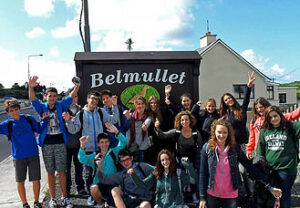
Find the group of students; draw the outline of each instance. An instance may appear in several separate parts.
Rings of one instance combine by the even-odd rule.
[[[232,208],[237,207],[238,197],[238,190],[241,185],[241,177],[239,163],[261,184],[262,189],[270,191],[274,200],[280,201],[281,208],[291,207],[291,188],[296,178],[300,129],[300,122],[289,122],[300,117],[300,109],[288,114],[283,115],[278,107],[273,106],[264,98],[257,99],[253,106],[253,118],[250,124],[250,137],[247,133],[247,113],[252,85],[255,79],[254,75],[248,73],[249,80],[245,92],[243,102],[241,106],[230,93],[225,93],[221,98],[219,112],[213,97],[207,100],[203,110],[201,110],[202,101],[192,106],[192,98],[188,93],[182,94],[180,108],[172,104],[172,88],[169,84],[165,88],[165,107],[160,107],[158,97],[152,96],[147,100],[141,95],[134,100],[134,111],[125,109],[117,104],[117,97],[107,89],[100,92],[90,91],[87,96],[87,104],[82,108],[77,105],[77,94],[80,84],[76,83],[69,96],[57,102],[57,91],[54,87],[47,88],[45,95],[47,102],[42,103],[35,96],[33,88],[39,84],[37,76],[31,77],[29,81],[29,99],[42,120],[39,124],[32,116],[20,114],[20,106],[16,100],[7,100],[5,106],[10,118],[0,124],[0,133],[8,136],[12,143],[12,153],[16,171],[17,189],[24,207],[28,208],[24,184],[28,166],[29,180],[33,182],[34,200],[34,207],[42,207],[39,201],[39,191],[40,169],[37,143],[41,147],[47,173],[50,197],[48,207],[53,208],[59,206],[55,197],[55,171],[58,172],[62,197],[60,203],[68,208],[74,207],[70,200],[71,175],[70,170],[72,160],[75,168],[75,183],[78,194],[89,195],[87,204],[102,207],[107,205],[114,207],[138,207],[175,208],[186,207],[184,190],[192,190],[194,202],[198,199],[200,208],[213,208],[217,207]],[[276,174],[276,185],[268,176],[254,166],[249,159],[261,156]],[[269,207],[265,200],[258,200],[255,207]],[[38,140],[35,139],[34,131],[40,134]],[[100,99],[104,107],[98,106]],[[83,165],[86,173],[83,178]]]

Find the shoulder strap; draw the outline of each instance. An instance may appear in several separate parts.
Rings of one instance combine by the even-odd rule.
[[[83,125],[83,115],[84,111],[82,108],[79,112],[79,119],[81,126],[79,133],[81,135],[82,135]]]
[[[98,112],[100,117],[101,122],[104,128],[103,117],[103,113],[101,109],[102,108],[98,108]]]
[[[123,121],[122,117],[123,113],[122,107],[118,105],[117,108],[118,106],[119,116],[120,126],[123,126]]]
[[[193,131],[195,132],[192,132],[192,137],[193,135],[194,142],[197,148],[199,148],[198,141],[198,135],[197,131]]]
[[[33,132],[34,132],[34,130],[33,126],[32,121],[29,115],[25,114],[24,116],[26,120],[27,120],[31,127]]]
[[[115,165],[117,167],[118,164],[116,160],[117,160],[117,159],[113,151],[110,151],[109,154],[112,158]]]
[[[146,174],[145,173],[141,167],[139,163],[136,165],[136,166],[142,174],[144,178],[146,178]]]
[[[11,141],[11,136],[12,130],[13,122],[14,121],[10,120],[8,122],[8,141]]]

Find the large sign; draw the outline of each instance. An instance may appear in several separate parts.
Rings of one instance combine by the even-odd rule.
[[[151,95],[155,95],[164,99],[164,87],[169,84],[173,86],[172,95],[174,101],[178,103],[180,95],[186,92],[191,93],[195,102],[198,98],[198,82],[200,59],[198,52],[194,51],[186,51],[182,52],[112,52],[90,53],[76,53],[74,58],[76,65],[76,73],[81,79],[81,87],[79,93],[79,104],[85,104],[87,93],[91,90],[100,91],[104,89],[109,89],[120,98],[119,103],[125,106],[132,108],[134,97],[141,95],[148,99]]]

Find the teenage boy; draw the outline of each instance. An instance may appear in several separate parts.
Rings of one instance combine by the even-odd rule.
[[[59,176],[60,187],[62,196],[61,200],[63,206],[69,208],[73,207],[70,201],[67,197],[66,182],[66,171],[67,167],[66,150],[66,145],[69,139],[69,136],[67,131],[62,117],[62,113],[68,110],[72,102],[72,100],[77,94],[80,84],[76,82],[74,88],[70,95],[61,101],[57,101],[57,89],[53,87],[47,88],[45,95],[47,102],[42,103],[35,97],[34,88],[39,84],[37,75],[29,78],[29,98],[34,108],[40,116],[43,113],[47,112],[49,117],[48,124],[47,128],[43,130],[39,137],[39,144],[42,148],[43,157],[47,173],[49,190],[51,199],[48,204],[50,208],[57,208],[57,203],[55,197],[55,171],[57,171]]]
[[[81,148],[78,155],[80,162],[93,168],[94,173],[96,173],[97,167],[94,162],[99,158],[103,158],[103,171],[106,176],[114,175],[117,171],[118,158],[118,154],[120,150],[126,147],[127,143],[127,138],[112,124],[107,123],[105,124],[107,131],[115,135],[118,140],[118,145],[113,148],[110,148],[110,142],[109,137],[107,133],[100,133],[97,138],[97,143],[100,150],[100,153],[97,154],[95,153],[88,155],[85,152],[84,148],[87,141],[88,137],[85,136],[80,138]],[[93,174],[94,176],[94,185],[91,186],[91,194],[97,203],[97,207],[105,208],[102,199],[102,195],[106,198],[109,205],[113,206],[114,204],[113,199],[111,195],[111,191],[112,187],[108,185],[105,185],[99,181],[97,174]]]
[[[70,138],[67,144],[67,194],[69,197],[72,183],[71,174],[71,169],[72,161],[73,161],[75,176],[75,183],[78,195],[86,195],[85,187],[83,177],[83,167],[82,163],[79,162],[78,158],[78,154],[80,147],[80,142],[79,140],[81,136],[79,133],[75,133],[77,134],[70,134],[69,136]],[[78,100],[78,96],[75,96],[71,105],[67,112],[70,116],[70,119],[75,119],[76,114],[81,110],[81,106],[77,104]]]
[[[125,168],[122,171],[110,176],[105,176],[103,173],[103,168],[104,166],[103,159],[99,158],[96,162],[98,166],[98,177],[101,182],[105,184],[110,184],[108,185],[117,186],[112,189],[112,194],[116,207],[121,208],[133,208],[137,207],[144,208],[151,208],[150,200],[152,200],[152,196],[151,192],[145,189],[137,187],[130,176],[127,172],[128,169],[133,168],[134,170],[141,179],[143,179],[149,175],[153,171],[153,167],[147,164],[142,162],[138,163],[133,162],[133,157],[131,153],[128,149],[120,150],[118,154],[120,164]]]
[[[124,135],[126,135],[126,133],[130,126],[130,117],[129,112],[130,111],[126,110],[119,105],[117,105],[117,106],[119,113],[119,117],[117,122],[113,124],[115,125],[120,132]],[[100,92],[100,96],[103,106],[103,107],[106,111],[108,113],[111,115],[112,115],[112,108],[113,104],[112,99],[113,97],[116,101],[117,100],[117,96],[112,94],[113,93],[109,90],[103,90]],[[109,136],[110,142],[111,147],[115,147],[118,143],[118,141],[116,138],[115,134],[109,133],[108,132]]]
[[[45,113],[40,124],[30,115],[26,115],[20,114],[20,105],[16,99],[5,100],[5,108],[10,116],[8,119],[0,123],[0,134],[6,135],[11,142],[11,152],[15,169],[15,178],[17,183],[17,187],[18,193],[23,205],[23,208],[30,208],[29,204],[27,203],[25,187],[24,184],[26,179],[27,169],[28,167],[29,179],[33,184],[34,204],[34,208],[41,208],[42,206],[39,202],[40,185],[41,173],[40,168],[39,151],[34,132],[41,133],[44,128],[46,128],[48,118]]]
[[[97,145],[97,138],[98,134],[103,133],[104,127],[104,123],[108,122],[109,123],[117,123],[119,116],[118,108],[117,110],[116,104],[117,100],[113,99],[113,103],[112,110],[113,114],[109,115],[104,109],[97,106],[99,101],[99,93],[95,91],[90,91],[87,96],[87,103],[82,110],[76,114],[75,123],[70,119],[65,119],[67,128],[70,133],[74,134],[81,131],[81,136],[88,136],[89,138],[85,147],[86,154],[91,154],[94,152],[99,152],[99,148]],[[87,191],[89,195],[88,200],[88,205],[93,205],[96,203],[91,196],[90,191],[90,187],[93,181],[92,172],[93,174],[93,170],[90,166],[85,166],[85,178]]]

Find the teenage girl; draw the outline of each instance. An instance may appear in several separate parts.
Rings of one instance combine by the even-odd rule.
[[[241,150],[239,145],[236,145],[233,128],[229,122],[224,120],[217,120],[213,122],[211,132],[212,134],[209,142],[204,145],[201,152],[200,175],[199,179],[200,201],[199,208],[205,208],[206,205],[209,208],[217,208],[221,207],[226,208],[236,208],[237,204],[238,190],[240,179],[238,164],[240,162],[245,167],[246,167],[250,174],[255,176],[260,182],[264,184],[267,189],[277,198],[281,196],[281,190],[276,188],[272,188],[266,179],[266,177],[259,172],[251,163],[246,156]]]
[[[265,119],[264,115],[265,113],[265,109],[271,105],[265,98],[261,97],[260,97],[253,103],[252,114],[253,112],[253,117],[251,122],[250,123],[250,129],[249,142],[246,148],[247,156],[250,159],[252,156],[253,150],[254,152],[254,156],[256,156],[257,142],[258,144],[259,134],[260,130],[263,124]],[[300,106],[299,108],[292,112],[284,114],[285,119],[288,121],[292,121],[298,119],[300,116]]]
[[[156,203],[155,208],[182,208],[183,206],[182,188],[188,184],[196,182],[197,175],[192,166],[188,163],[182,161],[182,163],[189,172],[189,175],[184,172],[185,171],[180,171],[179,176],[177,175],[176,166],[176,161],[174,157],[169,150],[164,149],[159,152],[157,159],[156,165],[154,171],[146,178],[142,181],[134,172],[132,168],[127,171],[128,175],[129,173],[137,186],[142,187],[147,189],[151,189],[152,187],[156,187]],[[180,180],[177,178],[180,177]]]
[[[297,172],[299,144],[300,130],[300,122],[288,122],[283,115],[279,107],[273,106],[269,106],[265,111],[265,120],[259,136],[259,140],[257,148],[257,156],[264,156],[271,167],[277,172],[278,180],[278,185],[282,191],[282,196],[280,200],[280,204],[282,208],[291,208],[291,189],[294,183],[296,176]]]
[[[215,120],[220,118],[220,116],[216,109],[216,101],[212,98],[208,98],[205,104],[205,109],[201,111],[200,112],[200,107],[202,103],[203,102],[198,102],[197,105],[194,105],[192,111],[193,113],[194,111],[196,116],[197,122],[197,128],[200,133],[202,137],[203,143],[205,143],[209,140],[210,136],[211,125],[213,122]]]
[[[246,144],[248,139],[246,127],[247,117],[247,110],[249,103],[251,91],[251,88],[255,79],[254,74],[254,73],[250,74],[248,71],[248,76],[249,80],[245,91],[244,98],[242,106],[238,103],[236,99],[229,93],[225,93],[221,98],[220,107],[220,116],[229,121],[233,127],[236,140],[237,144]]]

